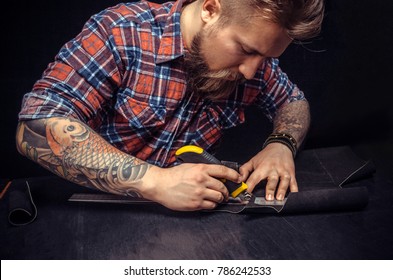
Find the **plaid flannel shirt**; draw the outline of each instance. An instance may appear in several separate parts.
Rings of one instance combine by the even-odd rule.
[[[304,95],[279,67],[277,59],[267,59],[256,74],[255,78],[238,87],[228,99],[213,102],[199,97],[186,89],[186,74],[183,68],[184,47],[180,29],[180,13],[185,0],[160,4],[143,1],[116,5],[93,16],[86,23],[81,33],[63,46],[55,59],[44,72],[42,78],[35,83],[31,92],[25,94],[18,120],[27,120],[60,116],[72,117],[84,121],[112,145],[125,152],[155,165],[168,166],[175,162],[174,153],[182,145],[193,144],[208,149],[221,137],[222,131],[244,122],[244,107],[254,104],[263,109],[268,118],[273,119],[278,108],[287,102],[304,99]]]

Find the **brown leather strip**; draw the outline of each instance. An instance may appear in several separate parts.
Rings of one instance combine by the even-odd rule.
[[[5,194],[10,186],[12,182],[12,180],[8,182],[5,187],[0,194],[0,199],[2,199]]]

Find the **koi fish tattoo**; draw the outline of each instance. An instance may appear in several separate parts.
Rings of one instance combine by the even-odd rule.
[[[141,197],[134,185],[141,180],[150,166],[145,162],[129,155],[117,149],[111,145],[84,123],[74,119],[68,118],[55,117],[53,118],[27,121],[19,124],[17,132],[17,140],[19,152],[59,176],[81,185],[95,188],[103,191],[121,195],[136,196]]]

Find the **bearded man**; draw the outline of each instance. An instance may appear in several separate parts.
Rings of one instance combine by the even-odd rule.
[[[56,57],[23,100],[16,137],[18,150],[24,155],[56,174],[77,184],[120,195],[137,195],[159,203],[173,210],[189,210],[212,209],[229,198],[228,191],[222,181],[246,182],[250,193],[260,181],[266,180],[266,200],[282,200],[288,191],[297,192],[294,158],[306,135],[310,121],[309,106],[302,91],[292,83],[278,65],[278,58],[292,42],[312,38],[320,32],[324,9],[322,0],[180,0],[160,4],[143,1],[117,5],[92,16],[78,35],[63,46]],[[245,122],[244,109],[251,105],[259,106],[274,124],[272,133],[261,147],[261,151],[241,166],[239,172],[221,165],[191,164],[176,165],[175,152],[181,147],[190,143],[209,151],[222,135],[223,131]]]

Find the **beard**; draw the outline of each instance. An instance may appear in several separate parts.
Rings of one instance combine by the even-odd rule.
[[[186,53],[184,60],[187,73],[187,88],[191,91],[198,94],[200,96],[211,100],[215,100],[227,98],[237,87],[241,83],[245,81],[244,76],[238,73],[234,73],[228,69],[214,71],[210,70],[201,50],[201,45],[206,38],[209,31],[202,31],[195,35],[190,48]]]

